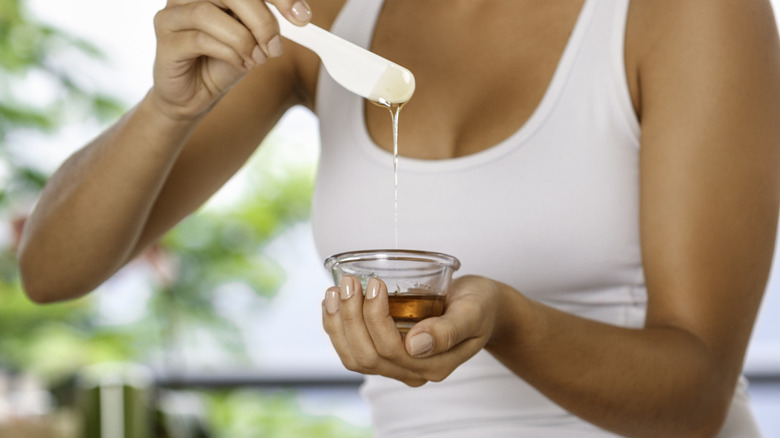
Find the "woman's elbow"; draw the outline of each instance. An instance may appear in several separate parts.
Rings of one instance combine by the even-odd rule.
[[[22,288],[29,299],[34,302],[40,304],[52,303],[76,298],[86,294],[90,290],[81,285],[74,284],[61,276],[54,275],[59,269],[43,261],[43,257],[37,256],[23,245],[18,248],[17,256],[18,266],[21,278]]]
[[[29,299],[34,302],[40,304],[52,303],[60,300],[57,293],[51,287],[46,285],[46,281],[43,280],[43,275],[36,271],[35,263],[31,261],[20,252],[18,257],[19,263],[19,269],[21,276],[22,288]]]
[[[696,438],[709,438],[717,436],[726,421],[734,394],[735,386],[719,382],[709,387],[709,390],[697,391],[698,393],[690,399],[691,406],[690,410],[680,410],[678,418],[679,432],[678,436]]]

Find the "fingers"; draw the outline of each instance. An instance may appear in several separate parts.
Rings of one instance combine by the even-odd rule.
[[[485,321],[491,319],[477,302],[466,300],[449,300],[449,305],[442,316],[424,319],[415,325],[406,335],[404,349],[412,363],[425,365],[417,370],[420,376],[428,381],[439,382],[448,377],[454,369],[483,349],[487,341],[490,323],[485,324]]]
[[[340,294],[339,308],[334,323],[337,327],[336,333],[342,334],[343,338],[338,341],[339,345],[348,348],[354,366],[371,371],[378,370],[381,366],[381,359],[375,350],[370,334],[363,320],[362,312],[363,294],[360,282],[352,276],[346,276],[342,278],[339,290]]]
[[[428,357],[449,351],[468,339],[478,336],[482,331],[480,316],[484,314],[478,303],[470,300],[451,300],[446,311],[442,316],[425,319],[414,326],[407,335],[405,341],[405,347],[410,356],[419,358]]]
[[[155,15],[155,25],[158,41],[158,52],[165,59],[180,61],[205,56],[226,62],[238,68],[255,67],[265,62],[267,57],[257,44],[256,40],[248,29],[236,20],[212,3],[206,2],[196,2],[164,9]]]
[[[196,30],[192,29],[169,32],[159,36],[158,53],[166,59],[170,59],[174,61],[182,61],[204,56],[220,60],[240,69],[255,67],[266,61],[266,55],[260,50],[255,50],[254,41],[246,30],[236,23],[238,29],[234,29],[234,33],[225,39],[224,33],[230,33],[219,29],[217,25],[213,25],[215,32],[210,32],[206,30]],[[242,30],[246,34],[242,37]]]
[[[278,23],[264,1],[260,0],[217,0],[224,3],[225,7],[252,33],[258,45],[268,57],[277,57],[281,55],[283,50],[280,36]],[[292,23],[300,25],[308,23],[311,19],[311,11],[307,3],[303,0],[275,0],[268,2],[277,7],[281,14]]]
[[[366,374],[378,374],[397,379],[414,386],[430,381],[441,381],[460,365],[482,349],[489,338],[494,324],[497,301],[490,288],[477,281],[463,281],[451,289],[444,315],[423,320],[411,329],[404,340],[400,335],[389,313],[387,288],[382,281],[373,279],[368,282],[364,299],[360,283],[353,277],[348,276],[342,279],[341,285],[328,290],[323,306],[323,319],[324,325],[343,363],[348,369]]]
[[[379,352],[376,347],[363,317],[363,295],[361,285],[354,277],[347,276],[342,279],[340,287],[333,287],[328,289],[323,304],[323,325],[330,338],[333,345],[342,362],[347,369],[365,374],[378,374],[394,378],[412,386],[422,385],[425,381],[413,371],[390,361]],[[388,323],[396,339],[396,353],[405,354],[400,337],[391,318]]]
[[[277,21],[263,1],[257,0],[221,0],[241,24],[247,28],[253,36],[257,44],[268,58],[277,57],[282,54],[282,45]]]
[[[327,334],[328,334],[335,349],[345,367],[351,370],[356,366],[356,362],[352,356],[345,334],[343,325],[338,317],[338,313],[340,309],[340,291],[339,287],[332,287],[327,289],[323,303],[323,326]]]
[[[341,279],[340,296],[341,300],[339,310],[339,318],[344,331],[345,338],[354,359],[361,366],[368,369],[375,369],[378,365],[378,357],[373,350],[373,343],[366,326],[363,321],[362,312],[363,294],[360,282],[351,276],[346,276]]]
[[[219,59],[235,65],[238,56],[244,61],[240,64],[252,67],[262,64],[268,58],[281,56],[283,50],[282,41],[279,35],[278,23],[266,4],[261,0],[170,0],[166,8],[159,12],[155,18],[155,25],[159,40],[167,34],[178,32],[202,32],[209,36],[180,37],[170,40],[176,42],[187,42],[191,44],[203,44],[194,47],[204,47],[203,55],[220,54]],[[308,23],[311,18],[311,10],[304,0],[276,0],[272,2],[288,20],[298,25]],[[226,53],[228,48],[236,54]],[[223,47],[215,49],[218,45]]]

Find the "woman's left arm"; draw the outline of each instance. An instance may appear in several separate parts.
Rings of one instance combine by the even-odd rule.
[[[442,379],[482,348],[562,407],[599,426],[627,436],[713,436],[722,425],[734,390],[770,269],[780,204],[780,45],[768,0],[650,0],[631,2],[635,13],[651,17],[638,68],[642,123],[640,224],[648,302],[647,320],[642,330],[617,327],[564,313],[527,298],[503,284],[480,277],[459,278],[452,286],[445,315],[420,322],[402,341],[387,314],[386,293],[381,282],[371,282],[365,301],[352,278],[325,293],[324,324],[343,362],[351,370],[394,377],[411,385]]]

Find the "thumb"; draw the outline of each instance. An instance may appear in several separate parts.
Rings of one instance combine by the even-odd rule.
[[[428,357],[448,351],[467,339],[476,336],[479,328],[479,318],[480,312],[473,305],[469,305],[465,302],[454,303],[446,309],[445,314],[439,317],[433,317],[421,321],[412,328],[407,335],[405,341],[406,350],[411,356],[419,358]]]

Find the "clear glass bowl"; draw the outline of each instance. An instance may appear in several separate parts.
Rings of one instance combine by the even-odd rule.
[[[441,253],[413,250],[390,250],[385,249],[353,251],[334,255],[325,259],[325,267],[332,273],[334,284],[339,285],[342,277],[346,275],[353,275],[361,281],[365,292],[369,278],[375,277],[384,281],[388,289],[391,315],[400,331],[405,334],[416,322],[428,317],[442,315],[444,308],[444,299],[451,283],[453,273],[459,269],[460,263],[456,257]]]

